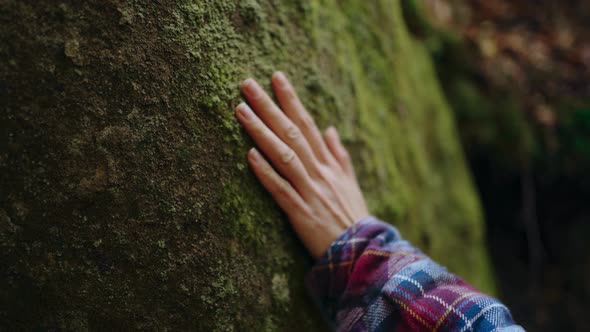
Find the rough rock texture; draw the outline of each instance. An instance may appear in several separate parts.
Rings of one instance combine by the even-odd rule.
[[[161,0],[157,1],[73,0],[0,0],[0,285],[0,329],[118,330],[123,329],[179,330],[320,330],[325,329],[303,287],[303,275],[312,263],[285,218],[248,169],[244,154],[252,144],[234,119],[233,107],[240,101],[238,82],[250,75],[267,84],[272,70],[283,69],[292,80],[320,125],[336,124],[350,149],[372,212],[400,227],[405,236],[448,267],[487,292],[493,289],[482,237],[480,209],[456,138],[455,127],[425,49],[407,33],[398,1]]]

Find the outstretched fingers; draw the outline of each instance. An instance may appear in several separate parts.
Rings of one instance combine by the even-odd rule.
[[[252,108],[264,123],[284,142],[293,149],[311,175],[316,174],[318,165],[317,160],[307,140],[299,128],[287,117],[258,83],[252,79],[247,79],[241,85],[242,91],[247,99]]]
[[[241,103],[236,109],[236,116],[258,147],[248,152],[248,162],[260,182],[270,193],[278,204],[286,212],[295,231],[313,256],[320,257],[334,240],[357,220],[369,214],[354,172],[348,153],[342,144],[334,128],[328,128],[324,137],[297,96],[292,86],[281,72],[277,72],[272,77],[273,88],[281,106],[280,109],[258,83],[251,79],[244,81],[241,86],[248,103]]]
[[[310,114],[306,110],[301,102],[294,89],[286,77],[282,72],[278,71],[272,75],[272,84],[277,98],[286,115],[293,121],[302,132],[318,160],[327,164],[333,161],[322,137],[321,133]]]
[[[285,176],[286,179],[294,185],[298,192],[305,196],[313,192],[310,177],[301,161],[292,148],[286,144],[270,130],[252,110],[247,104],[242,103],[236,107],[236,115],[238,119],[252,138],[260,148],[269,158],[278,171]]]

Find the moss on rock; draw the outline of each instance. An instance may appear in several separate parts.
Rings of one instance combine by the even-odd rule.
[[[214,1],[170,0],[148,3],[137,1],[28,1],[4,0],[0,14],[2,23],[0,52],[0,203],[0,276],[4,289],[0,296],[0,321],[9,328],[95,330],[103,329],[206,330],[323,330],[322,324],[303,287],[303,275],[312,263],[283,215],[246,166],[245,153],[252,144],[234,118],[233,108],[240,100],[238,82],[250,75],[268,86],[270,74],[277,69],[285,70],[320,125],[336,124],[352,154],[372,212],[398,226],[408,238],[451,269],[488,292],[493,288],[483,243],[480,208],[461,154],[449,109],[443,97],[426,50],[407,33],[398,0],[280,2],[272,0]]]

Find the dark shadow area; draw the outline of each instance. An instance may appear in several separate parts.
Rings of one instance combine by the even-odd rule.
[[[590,16],[590,4],[583,1],[562,1],[490,0],[484,1],[404,0],[404,15],[414,35],[429,48],[434,59],[441,84],[454,112],[462,144],[484,208],[489,250],[495,268],[500,298],[511,310],[517,321],[530,331],[585,331],[590,324],[590,316],[585,314],[590,308],[590,167],[590,30],[587,23]]]
[[[567,178],[547,179],[543,173],[534,174],[532,183],[523,179],[523,175],[499,168],[489,156],[471,154],[469,159],[483,205],[487,224],[488,244],[497,275],[501,298],[510,308],[516,320],[531,330],[556,331],[583,331],[589,322],[589,317],[583,313],[590,307],[589,288],[587,278],[590,268],[590,252],[588,248],[588,236],[590,232],[590,207],[585,200],[590,194],[588,187],[576,180]],[[540,237],[540,247],[532,247],[524,209],[530,192],[534,193],[536,216],[533,222],[537,223]],[[527,190],[526,185],[535,187]]]

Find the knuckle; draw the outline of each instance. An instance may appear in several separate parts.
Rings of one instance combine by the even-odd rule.
[[[286,150],[280,154],[280,158],[281,162],[285,164],[289,164],[292,163],[295,158],[295,153],[292,149],[288,149]]]
[[[326,165],[323,165],[318,168],[318,175],[319,179],[323,180],[323,181],[327,182],[333,179],[333,173],[330,167]]]
[[[267,166],[266,166],[262,169],[262,173],[264,177],[271,178],[271,180],[274,176],[274,171],[271,167]]]
[[[313,118],[308,114],[304,114],[306,115],[302,115],[301,122],[302,122],[302,126],[306,128],[311,129],[315,127],[315,122]]]
[[[346,149],[341,149],[339,153],[339,158],[344,161],[349,161],[350,159],[350,155]]]
[[[298,139],[301,135],[300,131],[295,125],[291,124],[290,124],[285,131],[286,135],[286,137],[290,139],[290,140],[294,140]]]
[[[277,86],[280,91],[284,97],[288,100],[292,100],[292,99],[294,95],[294,91],[289,84],[278,84]]]
[[[320,165],[316,170],[316,174],[318,179],[323,181],[327,181],[328,179],[328,174],[327,167],[323,165]]]
[[[282,196],[289,196],[289,189],[288,184],[282,182],[276,185],[276,194]]]
[[[285,94],[287,99],[290,103],[295,103],[297,100],[297,96],[294,90],[289,87],[287,87],[284,91]]]
[[[317,166],[318,169],[323,168],[329,167],[330,165],[327,158],[324,157],[326,156],[316,156],[316,160]]]

